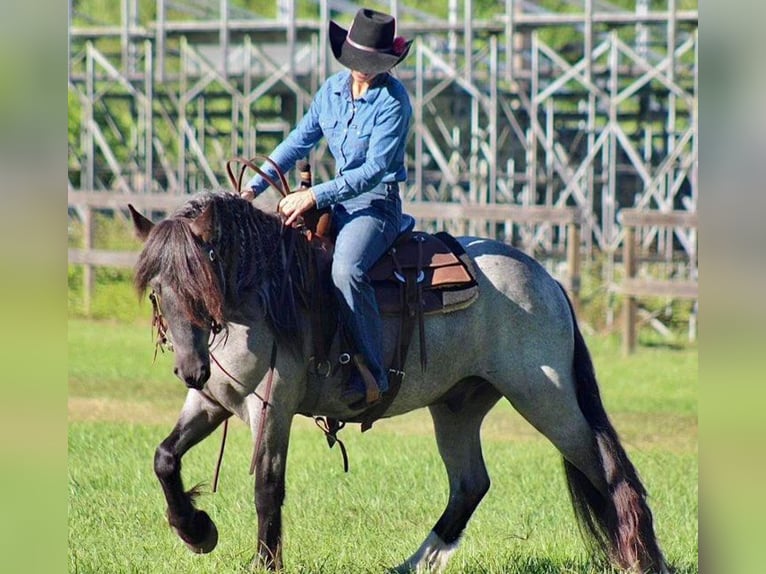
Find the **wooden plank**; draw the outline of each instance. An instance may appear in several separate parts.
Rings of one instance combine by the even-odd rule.
[[[638,297],[645,296],[662,296],[694,299],[698,298],[698,283],[693,281],[660,280],[630,279],[626,278],[620,286],[620,292],[625,295]]]
[[[139,211],[148,210],[159,210],[170,211],[175,209],[192,197],[188,195],[175,195],[164,193],[133,194],[118,192],[70,191],[68,191],[68,206],[86,206],[95,208],[118,209],[126,209],[129,202]]]
[[[515,223],[549,223],[559,225],[580,222],[581,214],[578,208],[570,207],[524,206],[497,204],[491,205],[463,204],[448,202],[412,201],[403,203],[403,211],[419,219],[485,219],[495,221],[505,221],[509,220]]]
[[[696,228],[698,225],[698,216],[696,212],[678,211],[666,212],[652,211],[633,209],[621,209],[620,214],[621,222],[623,226],[653,226],[676,227],[689,227]]]
[[[636,321],[637,303],[635,296],[628,295],[625,299],[623,307],[623,353],[626,355],[632,354],[635,350],[637,342],[637,325]],[[636,270],[635,250],[636,250],[634,229],[630,226],[626,226],[623,246],[625,270],[626,277],[623,284],[635,280]]]
[[[127,267],[134,267],[139,254],[134,252],[120,251],[94,250],[68,249],[68,260],[70,264],[80,264],[102,266]]]

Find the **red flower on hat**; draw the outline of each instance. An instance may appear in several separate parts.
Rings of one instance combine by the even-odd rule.
[[[399,56],[403,54],[407,46],[407,41],[401,36],[397,36],[394,40],[392,46],[392,51],[395,55]]]

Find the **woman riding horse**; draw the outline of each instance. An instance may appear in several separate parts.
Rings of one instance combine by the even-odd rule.
[[[396,21],[390,15],[367,9],[359,9],[348,31],[331,21],[329,30],[331,46],[336,59],[348,69],[330,77],[318,91],[308,111],[292,132],[272,153],[271,159],[284,173],[292,168],[296,161],[305,156],[324,136],[335,159],[336,175],[334,179],[289,194],[280,201],[278,209],[287,219],[288,226],[309,209],[331,207],[333,227],[336,233],[332,278],[339,301],[343,324],[358,353],[357,359],[363,374],[369,369],[380,392],[385,393],[389,387],[388,375],[382,360],[381,319],[375,296],[367,274],[371,267],[391,246],[399,233],[402,215],[399,183],[407,180],[404,152],[412,112],[408,95],[401,82],[389,74],[390,70],[407,56],[411,42],[395,36]],[[354,372],[346,400],[352,405],[365,398],[365,388],[359,373]],[[247,185],[244,196],[251,199],[268,187],[267,180],[257,174]],[[273,179],[278,178],[275,168],[268,161],[261,169]]]
[[[351,421],[356,413],[342,398],[343,379],[335,368],[324,378],[307,376],[312,363],[311,314],[298,288],[304,279],[306,244],[295,241],[298,233],[276,215],[263,212],[233,193],[205,193],[192,198],[169,218],[156,225],[131,208],[136,233],[146,243],[137,261],[135,283],[140,294],[151,289],[157,326],[173,343],[175,373],[190,389],[176,425],[155,451],[154,468],[166,498],[168,522],[194,552],[210,552],[217,545],[218,531],[208,515],[194,506],[195,489],[185,492],[181,475],[181,457],[233,414],[249,424],[254,440],[255,502],[258,518],[257,562],[271,569],[282,568],[282,507],[285,497],[286,462],[293,418],[299,413]],[[536,260],[506,244],[488,239],[464,237],[458,239],[475,268],[479,295],[474,303],[453,313],[430,315],[421,327],[429,346],[428,369],[418,369],[419,352],[410,353],[406,360],[407,383],[393,399],[384,416],[391,417],[425,407],[431,412],[438,448],[448,476],[449,494],[445,509],[420,546],[395,572],[442,571],[457,547],[468,521],[491,486],[481,447],[481,423],[492,407],[503,397],[561,452],[573,506],[584,531],[616,566],[643,572],[667,572],[665,561],[655,537],[646,491],[603,407],[590,356],[565,291]],[[353,71],[332,76],[318,93],[307,115],[274,154],[275,163],[286,170],[324,134],[337,161],[337,178],[281,200],[280,209],[290,224],[310,207],[331,205],[338,234],[333,273],[349,326],[382,391],[388,386],[380,355],[393,355],[399,322],[379,316],[365,273],[398,234],[401,208],[397,182],[405,180],[403,150],[411,111],[404,88],[386,72],[408,54],[409,42],[395,38],[392,17],[362,9],[348,32],[332,23],[331,40],[336,58]],[[260,178],[254,178],[255,193],[266,187]],[[333,342],[333,357],[340,354],[338,341]]]

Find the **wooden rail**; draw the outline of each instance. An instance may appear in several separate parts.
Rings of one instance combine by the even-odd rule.
[[[651,212],[632,209],[622,209],[621,214],[624,232],[623,255],[625,270],[625,278],[620,287],[620,291],[625,297],[623,309],[623,351],[626,355],[634,352],[637,344],[637,322],[638,298],[642,297],[657,296],[698,299],[698,284],[696,280],[666,280],[640,279],[636,278],[638,263],[635,229],[642,226],[677,227],[696,228],[698,224],[697,214],[690,212]]]
[[[498,222],[510,221],[516,224],[540,224],[565,225],[567,230],[566,240],[567,276],[563,282],[569,294],[576,312],[579,308],[580,276],[581,261],[580,256],[580,234],[581,212],[578,208],[570,207],[557,208],[541,206],[489,205],[462,204],[443,202],[405,202],[402,209],[417,219],[480,220]],[[130,202],[138,211],[174,211],[190,196],[159,193],[137,194],[118,192],[70,191],[68,193],[68,207],[77,208],[83,217],[85,244],[84,249],[68,249],[69,263],[84,265],[84,307],[89,310],[93,287],[93,267],[101,266],[132,267],[138,256],[133,252],[97,250],[92,248],[91,218],[93,209],[105,209],[124,210]]]

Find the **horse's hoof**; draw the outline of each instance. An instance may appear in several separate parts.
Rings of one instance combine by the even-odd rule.
[[[183,533],[175,527],[174,529],[178,535],[192,552],[199,554],[205,554],[210,552],[216,547],[218,540],[218,532],[214,523],[206,512],[202,511],[196,511],[192,519],[191,527],[188,533]]]

